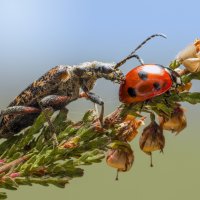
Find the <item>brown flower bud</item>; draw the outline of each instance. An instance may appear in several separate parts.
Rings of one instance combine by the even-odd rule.
[[[69,149],[76,148],[78,145],[80,138],[81,137],[76,136],[74,137],[73,137],[59,145],[60,148],[65,148]]]
[[[146,117],[142,117],[139,119],[135,119],[137,118],[132,115],[127,115],[124,121],[120,124],[121,126],[121,127],[118,134],[122,136],[121,139],[126,141],[130,142],[135,138],[138,133],[138,128],[142,125],[144,125],[144,121]]]
[[[152,152],[158,150],[160,150],[162,153],[165,143],[165,139],[164,137],[162,128],[154,121],[152,121],[143,131],[143,132],[139,140],[139,144],[142,151],[143,151],[147,154],[151,156],[151,167],[153,166],[152,161]]]
[[[134,155],[132,150],[129,144],[124,142],[116,141],[118,142],[111,143],[109,146],[112,148],[108,150],[107,155],[106,161],[108,165],[112,167],[117,169],[117,171],[125,172],[126,171],[130,170],[132,166],[134,159]],[[116,180],[118,180],[118,177],[116,177]]]
[[[200,70],[200,40],[198,39],[196,40],[195,40],[193,44],[188,45],[186,48],[179,52],[177,56],[176,57],[176,61],[181,63],[185,66],[187,70],[193,73],[199,72]]]
[[[176,133],[177,134],[183,130],[187,125],[187,122],[186,117],[184,113],[184,109],[178,105],[177,106],[174,110],[171,116],[171,117],[172,118],[166,119],[163,117],[159,117],[160,124],[163,128],[164,130],[168,130]]]

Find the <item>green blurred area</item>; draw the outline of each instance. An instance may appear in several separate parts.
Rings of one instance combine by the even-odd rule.
[[[184,107],[188,110],[186,112],[188,120],[188,127],[176,137],[169,132],[165,132],[166,140],[166,146],[164,150],[164,155],[156,151],[153,155],[154,168],[149,167],[150,161],[149,156],[140,151],[138,141],[139,136],[131,143],[134,150],[135,160],[133,167],[129,172],[124,173],[120,173],[119,181],[115,181],[116,171],[106,165],[105,161],[102,163],[84,167],[85,171],[84,177],[75,179],[68,184],[65,189],[62,189],[51,186],[47,187],[35,185],[31,186],[22,186],[16,191],[10,191],[7,193],[10,200],[23,199],[28,199],[32,200],[37,199],[46,199],[53,200],[57,198],[78,200],[81,199],[93,200],[112,199],[120,200],[126,198],[131,199],[148,200],[158,200],[179,199],[186,200],[191,199],[200,199],[199,186],[200,175],[199,172],[200,167],[199,150],[199,143],[200,139],[199,128],[199,116],[200,106],[191,106],[185,103]]]

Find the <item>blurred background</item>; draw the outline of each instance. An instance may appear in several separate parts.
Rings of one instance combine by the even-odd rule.
[[[199,0],[181,1],[159,1],[155,0],[147,1],[142,0],[138,1],[125,0],[121,1],[107,0],[98,1],[86,0],[42,0],[0,0],[0,109],[5,108],[9,102],[32,82],[55,65],[62,64],[72,65],[87,61],[117,62],[127,55],[142,41],[151,34],[158,33],[165,33],[169,39],[155,38],[137,52],[146,63],[157,63],[167,66],[180,50],[200,36],[199,21],[199,8],[200,4]],[[8,192],[9,199],[47,199],[52,200],[56,198],[77,200],[82,199],[92,200],[109,199],[121,200],[125,198],[143,200],[157,200],[180,199],[184,200],[200,198],[199,190],[200,172],[200,159],[199,155],[200,149],[199,117],[200,105],[192,106],[184,103],[188,120],[188,126],[178,137],[166,131],[166,147],[163,155],[158,152],[154,153],[154,168],[149,168],[149,157],[139,150],[138,138],[132,144],[135,154],[135,162],[130,172],[120,174],[120,181],[114,181],[116,171],[106,166],[105,162],[91,166],[85,167],[85,174],[83,178],[73,180],[65,189],[59,189],[53,186],[47,187],[39,186],[25,187],[21,186],[19,190]],[[111,112],[120,104],[118,100],[118,86],[106,80],[98,80],[94,91],[105,100],[106,114]],[[70,104],[70,117],[75,120],[79,120],[86,110],[94,106],[86,100],[80,100]],[[138,61],[132,60],[122,67],[125,74],[134,67],[138,65]],[[192,91],[200,91],[199,81],[193,84]]]

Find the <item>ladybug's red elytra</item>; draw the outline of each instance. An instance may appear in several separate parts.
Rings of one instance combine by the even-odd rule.
[[[181,80],[178,74],[174,71],[161,65],[153,64],[143,64],[141,65],[136,67],[127,73],[125,80],[120,86],[119,93],[119,100],[124,103],[131,104],[129,103],[142,102],[148,100],[156,96],[158,96],[168,91],[174,84],[177,85],[181,84]]]
[[[165,38],[166,38],[166,36],[162,34],[154,34],[149,37],[137,46],[134,51],[125,58],[118,63],[116,64],[115,69],[116,69],[123,64],[128,60],[134,57],[135,58],[139,61],[141,65],[136,67],[127,73],[124,80],[120,85],[119,94],[119,100],[122,102],[127,104],[141,102],[151,99],[156,96],[158,96],[170,90],[173,86],[177,87],[178,85],[182,85],[181,79],[177,72],[176,72],[171,69],[158,64],[144,64],[143,60],[137,55],[135,54],[137,50],[139,50],[146,42],[155,37],[159,36]]]

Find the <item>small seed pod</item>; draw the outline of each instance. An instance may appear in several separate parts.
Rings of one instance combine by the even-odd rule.
[[[199,72],[200,70],[200,40],[198,39],[196,40],[195,40],[193,44],[188,45],[186,48],[181,51],[180,51],[176,57],[176,61],[179,62],[185,66],[188,71],[194,73]]]
[[[153,120],[143,131],[143,132],[139,140],[139,144],[142,151],[151,156],[151,162],[150,166],[153,167],[152,160],[152,152],[158,150],[160,150],[162,153],[165,143],[165,139],[163,133],[163,129]]]
[[[134,155],[130,145],[128,143],[119,141],[117,141],[115,142],[110,144],[109,147],[112,148],[108,150],[106,160],[107,164],[112,167],[117,169],[117,172],[124,172],[128,171],[131,169],[134,159]],[[118,180],[118,173],[117,173],[116,180]]]
[[[174,110],[171,116],[171,118],[167,119],[166,119],[163,117],[159,117],[160,126],[162,126],[164,130],[168,130],[176,133],[177,134],[181,132],[187,125],[187,122],[186,117],[184,111],[184,109],[178,104],[176,108]]]

